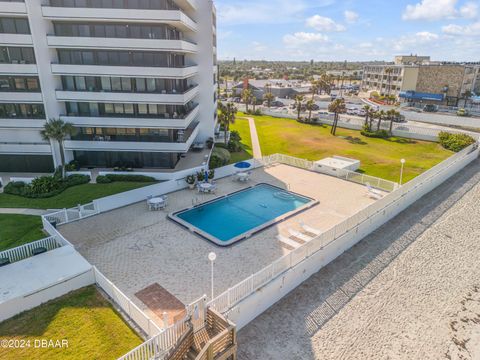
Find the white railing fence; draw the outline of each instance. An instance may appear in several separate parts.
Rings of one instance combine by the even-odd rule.
[[[260,161],[264,166],[268,166],[279,163],[304,169],[324,173],[330,175],[335,174],[336,177],[352,182],[358,183],[364,185],[368,183],[373,187],[389,192],[390,192],[398,188],[398,184],[394,182],[348,170],[341,170],[330,168],[329,169],[335,171],[322,171],[322,168],[314,166],[314,162],[282,154],[275,154],[263,157]],[[322,167],[328,168],[327,167],[322,165]]]
[[[50,251],[60,247],[64,245],[61,240],[58,239],[57,236],[51,236],[46,238],[36,241],[17,247],[0,252],[0,259],[9,259],[10,263],[16,262],[33,256],[33,250],[40,248],[44,248],[48,251]]]
[[[146,334],[150,337],[152,337],[162,332],[162,329],[135,304],[119,289],[109,280],[94,266],[94,271],[95,281],[98,286],[136,323],[142,330]]]
[[[75,207],[67,209],[63,209],[43,216],[48,222],[57,226],[61,225],[78,220],[98,214],[98,211],[96,207],[94,202],[83,205],[79,205]]]
[[[275,261],[263,269],[242,281],[210,301],[207,305],[222,313],[226,313],[244,299],[256,293],[260,288],[306,259],[316,252],[321,251],[349,232],[353,232],[358,229],[361,224],[369,220],[375,224],[380,225],[389,220],[387,216],[393,214],[389,210],[396,207],[401,208],[407,206],[436,187],[478,157],[477,145],[473,145],[424,173],[404,186],[388,194],[383,198],[317,237]],[[279,161],[273,155],[271,159]]]
[[[158,360],[163,360],[167,358],[168,353],[177,342],[182,335],[192,327],[194,331],[198,331],[205,326],[207,309],[206,304],[206,296],[204,296],[191,304],[186,306],[186,315],[183,319],[164,329],[159,333],[120,358],[117,360],[149,360],[153,359]]]

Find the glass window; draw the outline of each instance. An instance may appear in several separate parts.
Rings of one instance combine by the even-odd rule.
[[[22,55],[23,61],[25,61],[27,63],[34,64],[35,62],[35,58],[33,48],[22,48]]]
[[[0,78],[0,89],[3,90],[8,90],[10,89],[10,85],[9,78]]]
[[[40,88],[39,83],[37,78],[27,78],[27,88],[30,90],[39,90]]]
[[[76,102],[69,102],[71,103],[67,103],[67,115],[77,115],[78,113],[78,106]]]
[[[75,84],[74,77],[72,76],[64,76],[64,82],[65,90],[75,91]]]
[[[93,116],[98,116],[99,114],[99,105],[96,103],[90,103],[90,115]]]
[[[148,104],[149,112],[149,114],[153,115],[157,115],[158,113],[157,105],[155,104]]]
[[[94,25],[94,32],[96,37],[106,37],[105,26],[103,25]]]
[[[117,25],[116,28],[116,37],[123,38],[127,38],[127,27],[122,25]]]
[[[122,114],[124,113],[123,104],[114,104],[114,112],[117,114]]]
[[[105,25],[105,31],[106,37],[110,37],[111,38],[115,37],[115,25]]]
[[[147,80],[146,78],[147,87],[147,91],[150,92],[155,92],[156,88],[155,79],[148,78]]]
[[[106,91],[110,91],[112,90],[111,85],[110,78],[108,77],[101,77],[101,84],[102,90]]]
[[[16,22],[16,32],[20,34],[30,34],[30,31],[28,21],[25,19],[16,19],[15,24]]]
[[[111,78],[112,86],[112,90],[115,91],[120,91],[122,90],[121,83],[121,79],[117,77],[113,77]]]
[[[78,28],[79,36],[84,37],[89,37],[90,35],[90,26],[88,25],[78,25]]]
[[[108,114],[114,114],[114,109],[113,104],[109,103],[105,103],[107,104],[104,104],[105,113]]]
[[[26,90],[26,86],[25,79],[23,78],[16,78],[14,79],[15,83],[15,89],[18,90]]]
[[[10,18],[2,18],[1,21],[1,28],[3,33],[16,33],[15,24],[15,23],[14,19]]]
[[[82,91],[86,90],[86,85],[85,78],[82,76],[77,76],[76,78],[75,76],[76,90],[78,91]]]
[[[81,103],[78,103],[79,114],[82,115],[90,115],[90,110],[89,103],[85,103],[79,102]]]
[[[97,54],[97,64],[100,65],[104,65],[109,64],[109,57],[108,52],[102,51],[98,51]]]
[[[140,115],[144,115],[148,114],[148,105],[146,104],[140,104],[136,105],[138,106],[138,114]]]
[[[86,87],[88,90],[89,91],[96,91],[97,89],[95,78],[95,77],[88,76],[87,78],[86,76]]]
[[[132,104],[126,104],[124,105],[125,113],[126,114],[133,115],[134,113],[134,105]]]
[[[144,78],[137,78],[135,79],[136,85],[136,90],[139,92],[144,92],[146,91],[146,87],[145,80]]]
[[[22,50],[21,48],[13,47],[9,47],[8,50],[9,55],[11,63],[18,63],[22,58]]]
[[[123,91],[127,91],[130,92],[132,90],[131,85],[131,79],[129,78],[121,78],[122,88]]]

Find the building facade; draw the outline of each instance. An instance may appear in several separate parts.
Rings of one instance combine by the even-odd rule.
[[[473,93],[478,85],[480,65],[454,64],[431,62],[429,57],[406,56],[408,57],[397,57],[394,65],[378,65],[365,67],[361,88],[365,93],[375,91],[382,95],[392,95],[406,102],[430,104],[429,103],[455,106],[469,92]]]
[[[214,136],[216,116],[216,12],[211,0],[26,0],[10,1],[0,0],[0,171],[22,171],[37,172],[50,171],[61,163],[58,144],[43,140],[40,133],[46,121],[59,118],[74,125],[77,132],[65,141],[66,161],[77,160],[82,166],[107,168],[118,166],[141,168],[173,169],[181,157],[188,152],[193,143],[203,142]]]

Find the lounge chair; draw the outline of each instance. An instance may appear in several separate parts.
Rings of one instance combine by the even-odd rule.
[[[374,189],[370,184],[370,183],[367,182],[366,184],[367,190],[367,194],[368,196],[377,200],[381,199],[383,198],[383,194],[378,190]]]
[[[282,243],[290,247],[295,249],[301,246],[301,244],[291,239],[281,235],[277,235],[277,239]]]
[[[302,221],[299,222],[299,223],[301,227],[302,227],[304,231],[310,234],[312,234],[316,236],[319,236],[324,232],[316,228],[310,226],[306,224]]]
[[[291,236],[292,236],[301,240],[305,242],[308,242],[312,240],[314,238],[310,236],[300,232],[290,228],[288,230]]]

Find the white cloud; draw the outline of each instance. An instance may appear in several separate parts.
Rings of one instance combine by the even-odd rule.
[[[478,12],[478,4],[471,2],[469,2],[460,8],[459,12],[461,17],[468,18],[474,18],[477,16]]]
[[[407,5],[407,6],[403,15],[403,20],[438,20],[446,18],[451,18],[455,16],[457,12],[455,8],[458,0],[422,0],[421,2],[414,5]]]
[[[431,45],[437,42],[440,38],[438,34],[433,33],[426,31],[421,32],[417,32],[416,34],[403,36],[401,37],[393,43],[393,50],[398,51],[417,52],[418,48],[425,45]]]
[[[325,17],[318,15],[314,15],[306,20],[306,25],[318,31],[329,32],[338,32],[345,31],[346,29],[344,25],[338,24],[333,20],[331,18]]]
[[[285,45],[290,48],[296,48],[301,47],[306,45],[326,43],[330,39],[326,35],[319,33],[298,32],[293,34],[288,34],[283,37],[283,41]]]
[[[349,23],[355,23],[359,18],[359,14],[353,11],[347,10],[344,13],[345,20]]]
[[[266,50],[268,48],[263,44],[259,42],[255,41],[251,43],[254,51],[258,52],[262,52]]]
[[[442,31],[446,34],[450,35],[471,36],[480,36],[480,22],[476,22],[468,25],[463,26],[452,24],[447,25],[442,28]]]

